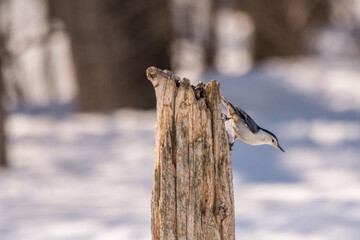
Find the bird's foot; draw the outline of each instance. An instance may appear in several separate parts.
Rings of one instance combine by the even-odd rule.
[[[222,113],[221,114],[221,118],[223,121],[227,121],[231,119],[232,118],[229,118],[226,114]]]
[[[229,144],[229,148],[231,152],[232,150],[232,148],[234,144],[234,142],[230,143]]]

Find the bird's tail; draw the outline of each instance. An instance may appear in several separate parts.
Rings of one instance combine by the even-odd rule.
[[[235,112],[235,106],[226,99],[225,97],[221,96],[222,102],[223,103],[225,107],[227,107],[229,111],[232,110],[232,112]]]

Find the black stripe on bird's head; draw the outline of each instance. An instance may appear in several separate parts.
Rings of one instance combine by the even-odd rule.
[[[272,144],[270,144],[278,148],[283,152],[285,152],[281,146],[280,147],[279,142],[275,134],[266,129],[262,128],[260,128],[260,129],[269,134],[272,138]]]

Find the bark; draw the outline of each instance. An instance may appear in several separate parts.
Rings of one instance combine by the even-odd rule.
[[[151,224],[153,240],[192,239],[220,240],[224,239],[228,240],[235,239],[235,230],[234,205],[231,160],[229,146],[229,139],[221,116],[220,84],[214,80],[206,85],[200,83],[195,87],[190,85],[189,79],[180,79],[171,72],[166,70],[163,71],[151,66],[147,71],[147,76],[153,85],[155,90],[157,103],[157,118],[154,181],[151,204],[152,210]]]

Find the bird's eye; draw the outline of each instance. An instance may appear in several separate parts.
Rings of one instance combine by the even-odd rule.
[[[272,140],[273,144],[275,142],[273,138]]]

